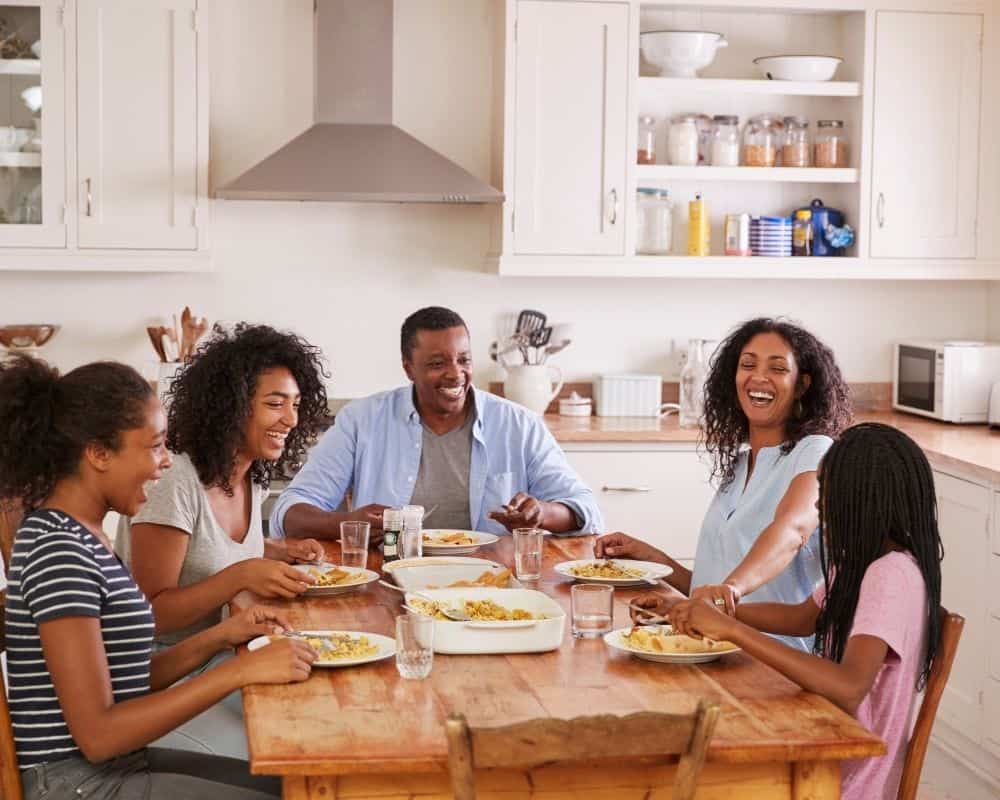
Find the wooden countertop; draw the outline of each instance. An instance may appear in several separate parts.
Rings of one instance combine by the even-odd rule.
[[[943,423],[913,415],[885,412],[864,412],[857,415],[856,422],[880,422],[894,426],[913,438],[926,453],[933,466],[944,469],[953,469],[972,474],[989,483],[1000,484],[1000,429],[991,429],[984,425],[962,425]],[[558,442],[569,443],[697,443],[700,430],[680,428],[676,414],[663,418],[611,417],[565,417],[547,414],[544,420]]]

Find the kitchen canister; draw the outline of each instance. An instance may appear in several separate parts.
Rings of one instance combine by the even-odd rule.
[[[527,364],[507,367],[507,378],[504,383],[504,394],[506,398],[521,405],[538,414],[544,414],[549,404],[557,396],[563,385],[562,373],[557,366],[546,364]]]
[[[659,417],[662,400],[662,379],[660,375],[638,374],[600,375],[594,383],[595,412],[597,416],[614,416]]]
[[[575,391],[568,397],[564,397],[559,400],[559,415],[571,417],[590,417],[592,413],[592,402],[591,398],[581,396]]]

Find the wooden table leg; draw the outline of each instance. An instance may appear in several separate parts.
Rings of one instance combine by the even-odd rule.
[[[792,800],[840,800],[841,794],[841,765],[839,761],[819,761],[815,762],[796,762],[792,764]]]

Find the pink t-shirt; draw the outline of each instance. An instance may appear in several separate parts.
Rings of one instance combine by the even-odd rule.
[[[857,709],[856,716],[861,724],[885,741],[888,750],[885,756],[844,762],[842,776],[842,800],[895,800],[911,731],[916,696],[916,680],[923,661],[926,645],[927,600],[925,582],[912,554],[894,551],[874,561],[864,575],[850,636],[867,635],[879,638],[889,646],[886,657],[869,692]],[[813,594],[814,601],[822,608],[826,588],[821,584]]]

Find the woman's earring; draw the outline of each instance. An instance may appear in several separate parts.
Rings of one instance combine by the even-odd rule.
[[[797,398],[793,407],[793,415],[797,420],[803,418],[804,410],[801,398]]]

